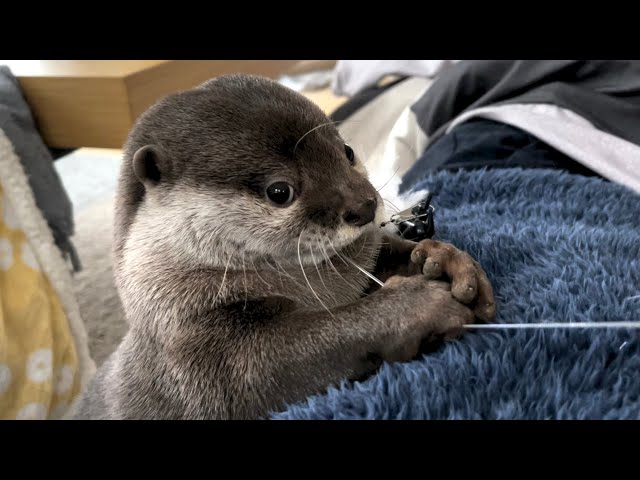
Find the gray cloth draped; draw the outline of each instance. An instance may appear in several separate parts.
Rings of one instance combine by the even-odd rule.
[[[19,158],[28,180],[38,206],[52,231],[55,242],[65,258],[70,258],[76,272],[82,267],[70,238],[74,231],[72,204],[54,167],[52,156],[42,139],[38,131],[30,109],[23,95],[18,82],[7,66],[0,65],[0,128],[12,143],[15,153]]]
[[[463,112],[490,105],[498,105],[532,103],[547,103],[571,110],[590,121],[595,127],[640,146],[640,61],[634,60],[466,60],[442,71],[426,93],[410,107],[414,112],[421,128],[432,142],[444,133],[452,120]]]

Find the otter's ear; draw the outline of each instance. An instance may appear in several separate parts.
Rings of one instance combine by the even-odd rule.
[[[137,150],[133,156],[132,165],[134,173],[141,183],[147,187],[154,186],[161,182],[166,174],[167,165],[159,151],[154,145],[146,145]]]

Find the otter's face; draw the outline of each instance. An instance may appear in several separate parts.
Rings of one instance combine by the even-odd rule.
[[[384,210],[382,199],[369,181],[362,160],[341,138],[336,128],[318,108],[302,96],[271,81],[237,76],[235,81],[219,79],[179,97],[183,104],[156,109],[148,128],[161,127],[172,121],[184,124],[171,139],[154,136],[156,141],[137,148],[132,157],[133,172],[144,188],[144,215],[153,217],[152,223],[175,239],[172,247],[205,264],[216,264],[219,251],[252,259],[263,257],[286,261],[313,263],[323,260],[324,255],[345,248],[366,233],[375,231],[383,220]]]

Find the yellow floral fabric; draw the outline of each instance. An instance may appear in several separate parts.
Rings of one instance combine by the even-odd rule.
[[[0,419],[38,419],[61,418],[80,391],[80,381],[78,355],[70,327],[61,302],[44,272],[38,259],[7,197],[0,186]]]

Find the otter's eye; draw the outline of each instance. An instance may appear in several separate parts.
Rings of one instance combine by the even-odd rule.
[[[355,155],[353,150],[348,144],[344,144],[345,153],[350,163],[353,165],[355,161]]]
[[[284,182],[276,182],[267,187],[266,191],[267,197],[273,202],[278,205],[285,206],[293,201],[294,191],[291,186]]]

